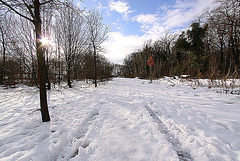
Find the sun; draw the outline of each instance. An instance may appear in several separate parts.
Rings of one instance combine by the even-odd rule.
[[[43,45],[48,45],[50,42],[47,37],[42,37],[41,41]]]

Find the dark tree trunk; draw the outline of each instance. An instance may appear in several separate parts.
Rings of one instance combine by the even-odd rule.
[[[67,72],[67,83],[70,89],[71,87],[72,89],[71,80],[71,69],[70,68],[71,66],[69,61],[68,65],[67,69],[68,67]]]
[[[3,70],[3,66],[1,66],[0,73],[0,84],[3,85],[3,74],[4,74]]]
[[[46,75],[47,89],[50,90],[51,90],[51,84],[49,78],[48,68],[46,66]]]
[[[219,70],[222,75],[224,72],[223,73],[224,69],[223,71],[224,67],[224,59],[223,46],[223,41],[221,41],[220,44],[221,45],[220,48],[220,59]]]
[[[20,72],[19,70],[20,74],[19,74],[20,76],[19,81],[20,79],[22,83],[23,81],[23,73],[24,71],[23,66],[24,62],[23,61],[24,59],[21,55],[19,61],[19,66],[20,70],[19,68]]]
[[[94,82],[96,88],[97,86],[97,70],[96,57],[96,49],[95,45],[93,45],[94,49]]]
[[[46,72],[45,75],[46,73],[46,77],[47,89],[50,90],[51,90],[51,84],[49,78],[49,66],[48,57],[48,53],[47,49],[45,49],[46,55],[47,64],[45,64],[45,72]],[[45,59],[44,58],[44,63],[45,63]]]
[[[36,74],[34,64],[32,66],[32,72],[31,73],[32,79],[35,84],[37,88],[39,88],[39,84],[38,83]],[[33,63],[34,63],[34,62],[33,61]]]
[[[59,58],[59,66],[58,79],[58,83],[60,86],[61,78],[61,68],[60,65],[61,67],[60,63],[61,63]]]
[[[35,0],[34,3],[35,3],[34,8],[35,16],[34,27],[35,25],[36,39],[37,54],[38,62],[38,76],[40,88],[40,104],[41,108],[42,120],[43,122],[47,122],[50,121],[50,118],[48,109],[47,98],[45,81],[46,79],[45,63],[44,62],[43,49],[41,45],[42,45],[41,38],[42,33],[41,32],[41,28],[40,9],[40,4],[39,0]]]
[[[39,0],[26,1],[22,1],[22,3],[19,1],[6,1],[0,0],[1,4],[5,5],[7,7],[12,11],[18,15],[28,20],[34,24],[36,36],[36,45],[38,64],[38,76],[40,88],[40,104],[41,108],[42,120],[44,122],[50,121],[50,118],[48,110],[47,100],[46,87],[45,83],[46,77],[44,60],[41,39],[42,34],[41,31],[41,25],[40,8],[42,4],[43,5],[51,2],[53,1],[45,1],[45,2],[41,4]],[[8,3],[18,4],[20,8],[16,7],[19,9],[13,7]],[[28,12],[30,16],[31,14],[32,19],[27,16],[23,14],[20,13],[24,13]],[[19,13],[18,9],[22,11],[20,12]],[[24,11],[24,6],[26,7],[25,9]]]
[[[239,29],[239,23],[235,23],[234,28],[234,36],[233,41],[234,47],[233,45],[234,49],[233,55],[234,53],[235,68],[237,71],[238,74],[240,67],[240,62],[239,57],[240,53],[239,48],[240,43],[239,40],[239,32],[240,34]]]
[[[59,43],[58,46],[58,53],[59,51],[58,60],[58,64],[59,68],[58,75],[58,83],[60,86],[61,78],[61,61],[60,50]]]
[[[5,41],[4,34],[2,28],[0,28],[1,29],[2,39],[3,53],[2,57],[3,55],[2,59],[3,57],[2,62],[0,69],[1,67],[0,72],[0,83],[2,86],[4,79],[4,69],[6,58],[6,52]]]

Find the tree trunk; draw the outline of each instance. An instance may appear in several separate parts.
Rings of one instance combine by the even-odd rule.
[[[58,71],[59,69],[58,74],[58,83],[60,86],[61,78],[61,59],[60,52],[59,41],[58,44],[58,53],[59,51],[58,56],[58,68],[59,66]]]
[[[49,78],[49,68],[48,55],[48,51],[49,50],[45,49],[46,55],[47,64],[45,64],[45,70],[46,74],[45,72],[46,76],[47,88],[49,90],[51,90],[51,84]],[[44,64],[45,62],[45,55],[44,57]]]
[[[50,90],[51,90],[51,84],[49,78],[48,67],[46,65],[46,75],[47,89]]]
[[[67,83],[70,89],[71,87],[72,89],[71,80],[71,68],[70,70],[71,66],[70,62],[68,62],[67,65]]]
[[[150,83],[152,83],[153,77],[153,69],[154,68],[150,67]]]
[[[20,79],[22,83],[23,81],[23,73],[24,71],[22,63],[23,64],[24,63],[23,60],[24,59],[21,55],[20,57],[19,62],[19,66],[20,70],[19,68],[20,75],[19,73],[20,76],[19,81]]]
[[[41,38],[42,33],[41,32],[41,28],[40,9],[40,4],[39,0],[36,0],[35,3],[34,7],[35,7],[35,19],[34,23],[36,35],[36,45],[37,49],[38,67],[38,76],[40,88],[40,104],[41,108],[42,120],[43,122],[47,122],[51,120],[50,119],[48,108],[47,100],[46,87],[45,83],[46,77],[44,58],[43,53],[43,49],[41,45],[42,45]]]
[[[97,71],[96,58],[96,49],[95,45],[93,45],[94,49],[94,82],[96,88],[97,86]]]
[[[34,83],[35,84],[38,89],[39,87],[39,85],[37,80],[36,75],[34,64],[33,60],[32,62],[32,70],[31,74],[32,78],[31,78]]]
[[[3,66],[1,66],[0,73],[0,84],[3,85],[3,74],[4,74],[3,70]]]
[[[4,79],[4,69],[6,58],[6,52],[5,41],[4,34],[2,28],[0,28],[1,29],[2,39],[3,53],[2,57],[3,56],[2,62],[3,61],[1,65],[0,74],[0,83],[2,86]]]

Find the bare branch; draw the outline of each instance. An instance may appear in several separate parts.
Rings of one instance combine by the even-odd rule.
[[[34,23],[34,20],[29,18],[29,17],[26,16],[22,14],[15,9],[9,4],[8,3],[3,1],[4,0],[0,0],[1,3],[10,9],[10,10],[14,12],[20,16],[28,20],[33,23]]]
[[[48,3],[54,2],[54,0],[50,0],[40,3],[40,5],[44,5]]]

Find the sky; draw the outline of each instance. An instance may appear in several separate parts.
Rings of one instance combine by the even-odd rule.
[[[163,34],[167,32],[174,33],[180,32],[185,29],[189,27],[192,21],[196,19],[204,10],[211,7],[214,0],[86,0],[82,2],[78,2],[78,5],[87,9],[97,9],[102,13],[103,19],[104,24],[112,26],[109,35],[109,39],[102,45],[107,51],[103,54],[113,63],[122,64],[124,59],[127,55],[132,53],[142,48],[142,46],[146,41],[150,40],[155,41],[163,36]]]

